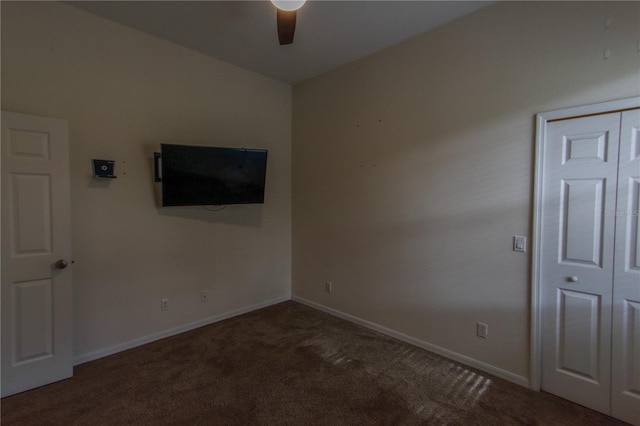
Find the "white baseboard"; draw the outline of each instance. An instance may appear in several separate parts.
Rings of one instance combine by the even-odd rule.
[[[98,359],[104,357],[158,340],[188,331],[207,325],[250,312],[259,309],[290,300],[290,295],[277,298],[245,307],[221,314],[206,318],[190,323],[139,338],[116,345],[88,353],[75,356],[73,360],[74,366]]]
[[[524,387],[529,388],[529,379],[475,359],[432,344],[371,322],[317,303],[297,296],[292,296],[292,300],[352,322],[410,344],[445,357],[508,381]]]
[[[529,388],[529,379],[480,361],[418,339],[374,323],[317,303],[297,296],[284,296],[278,298],[259,303],[207,318],[132,340],[116,345],[88,353],[75,356],[73,361],[75,366],[158,340],[185,332],[207,325],[289,300],[293,300],[319,310],[365,327],[445,357],[516,384]]]

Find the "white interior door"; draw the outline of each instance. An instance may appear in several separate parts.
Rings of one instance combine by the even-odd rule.
[[[640,110],[622,112],[617,200],[617,208],[614,214],[616,218],[616,238],[613,303],[613,314],[612,411],[613,416],[634,424],[640,424],[640,238],[639,234],[640,186]]]
[[[2,270],[1,277],[2,330],[1,367],[1,393],[3,397],[72,376],[72,305],[71,268],[65,266],[71,257],[70,240],[68,126],[66,121],[6,112],[2,112],[1,155],[2,198],[1,219]]]
[[[604,413],[610,413],[611,329],[615,216],[605,214],[615,210],[620,117],[618,113],[552,122],[548,124],[543,158],[540,275],[542,326],[542,389]]]

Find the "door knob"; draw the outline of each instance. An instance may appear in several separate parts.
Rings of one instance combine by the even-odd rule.
[[[67,261],[63,259],[59,259],[61,260],[56,261],[54,265],[56,269],[65,269],[68,265]]]
[[[572,283],[578,282],[578,277],[576,276],[570,276],[565,279],[569,282],[574,282]]]

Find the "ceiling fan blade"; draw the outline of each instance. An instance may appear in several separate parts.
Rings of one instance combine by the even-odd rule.
[[[277,24],[278,36],[280,45],[287,45],[293,43],[294,36],[296,23],[296,11],[283,11],[277,8]]]

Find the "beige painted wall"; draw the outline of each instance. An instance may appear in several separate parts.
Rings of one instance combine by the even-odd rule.
[[[640,95],[638,42],[640,5],[636,2],[617,3],[567,2],[500,2],[436,30],[294,87],[293,208],[293,294],[499,368],[525,380],[529,378],[530,250],[525,254],[512,252],[512,235],[530,235],[532,223],[535,113]],[[489,340],[476,337],[476,320],[489,324]],[[333,293],[324,293],[325,280],[333,281]],[[609,60],[603,60],[604,48],[612,50]],[[604,28],[609,16],[613,25]]]
[[[290,296],[291,266],[291,87],[127,28],[60,3],[2,2],[2,109],[70,120],[72,245],[74,252],[75,356],[81,356],[230,311]],[[152,180],[151,157],[164,141],[225,146],[265,148],[269,150],[266,199],[264,206],[236,206],[217,213],[196,209],[157,209]],[[115,159],[117,179],[107,184],[91,179],[91,158]],[[170,311],[160,312],[160,299],[170,298]],[[200,303],[200,290],[209,290],[209,302]]]

